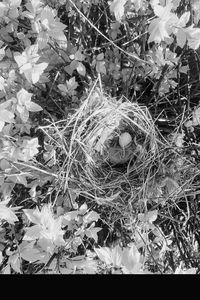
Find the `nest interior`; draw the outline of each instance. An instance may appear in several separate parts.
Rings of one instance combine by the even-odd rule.
[[[67,156],[64,165],[66,187],[92,199],[113,200],[123,199],[123,201],[137,199],[143,193],[144,195],[145,182],[156,173],[158,173],[157,167],[162,143],[160,143],[152,118],[146,107],[131,102],[124,97],[118,100],[103,93],[99,89],[95,89],[70,118],[63,130],[65,138],[65,144]],[[127,131],[131,136],[131,143],[125,148],[120,147],[119,142],[119,135]]]

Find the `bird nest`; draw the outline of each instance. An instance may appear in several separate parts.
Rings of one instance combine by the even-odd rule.
[[[155,163],[158,152],[158,139],[152,118],[146,107],[131,102],[124,97],[118,100],[107,95],[96,89],[90,93],[88,97],[70,118],[63,130],[65,139],[65,145],[67,156],[64,163],[65,177],[65,187],[78,193],[99,201],[130,198],[136,191],[138,184],[144,184],[144,177],[149,175],[149,171]]]

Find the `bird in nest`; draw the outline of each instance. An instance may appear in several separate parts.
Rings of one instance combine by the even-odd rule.
[[[114,145],[109,147],[107,150],[107,159],[110,163],[115,164],[123,164],[130,160],[135,154],[136,146],[134,140],[131,135],[131,134],[127,132],[124,132],[119,136],[118,143]]]

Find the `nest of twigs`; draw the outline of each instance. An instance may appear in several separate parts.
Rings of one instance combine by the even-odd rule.
[[[120,199],[124,202],[132,197],[137,198],[138,192],[142,190],[145,186],[145,181],[149,179],[152,175],[153,169],[158,160],[159,148],[159,143],[154,124],[150,114],[145,106],[141,106],[136,103],[132,103],[124,97],[118,100],[102,93],[100,89],[94,89],[82,104],[70,118],[63,130],[67,157],[62,168],[65,170],[65,189],[72,189],[77,193],[99,201],[108,201]],[[121,147],[119,144],[120,135],[126,132],[131,138],[131,142],[125,147]]]

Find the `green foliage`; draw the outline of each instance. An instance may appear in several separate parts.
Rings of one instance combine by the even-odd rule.
[[[192,274],[196,272],[196,268],[180,263],[181,257],[170,267],[166,267],[165,261],[170,252],[177,251],[172,244],[172,237],[164,233],[160,227],[154,224],[162,214],[157,208],[148,209],[147,206],[134,217],[134,225],[126,224],[132,242],[122,246],[108,247],[100,246],[99,239],[102,229],[98,224],[102,219],[101,213],[96,211],[87,204],[77,205],[78,195],[73,195],[73,189],[64,190],[63,171],[58,162],[68,149],[55,150],[57,141],[40,129],[50,127],[49,123],[56,124],[59,129],[59,121],[68,118],[71,109],[77,108],[88,93],[97,78],[101,78],[103,88],[116,98],[122,93],[132,101],[140,100],[145,103],[149,99],[149,108],[156,107],[159,102],[173,93],[177,93],[177,97],[182,104],[184,97],[179,90],[180,83],[190,76],[190,66],[185,57],[189,50],[197,55],[200,46],[199,9],[199,1],[193,0],[190,7],[182,8],[187,0],[73,0],[52,1],[38,0],[3,0],[0,4],[0,165],[0,192],[1,196],[0,209],[0,254],[1,274],[18,273],[37,273],[37,267],[40,273],[82,274],[109,273],[116,274],[159,273]],[[200,124],[199,109],[197,106],[189,115],[185,126],[190,133]],[[162,180],[163,187],[170,193],[181,189],[176,181]],[[176,132],[172,139],[176,147],[182,149],[185,142],[185,133]],[[159,270],[151,271],[152,259],[157,265]],[[157,116],[166,115],[162,107]],[[24,190],[24,196],[20,195],[20,189]],[[19,223],[22,229],[16,229]],[[150,240],[149,235],[154,235]]]

